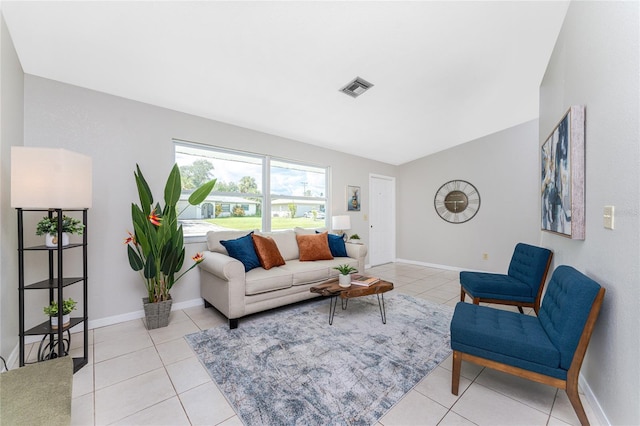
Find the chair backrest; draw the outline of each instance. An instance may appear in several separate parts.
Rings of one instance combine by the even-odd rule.
[[[591,279],[569,266],[561,265],[554,272],[548,285],[538,316],[541,324],[552,342],[561,353],[560,367],[567,370],[569,369],[584,328],[601,286]]]
[[[548,249],[530,245],[523,243],[518,243],[515,248],[508,270],[508,275],[528,285],[532,291],[531,295],[535,296],[542,284],[543,279],[546,275],[550,257],[553,253]]]

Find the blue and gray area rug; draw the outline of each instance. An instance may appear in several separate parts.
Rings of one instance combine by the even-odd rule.
[[[397,293],[386,293],[387,325],[382,324],[376,296],[369,296],[350,300],[347,310],[341,310],[339,301],[333,325],[328,324],[329,299],[323,299],[250,317],[240,321],[239,329],[229,330],[226,325],[187,335],[186,340],[246,425],[372,425],[379,419],[424,377],[451,353],[449,327],[453,309]]]

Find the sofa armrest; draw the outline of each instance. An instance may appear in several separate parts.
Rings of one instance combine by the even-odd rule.
[[[240,318],[245,315],[245,272],[243,264],[239,261],[226,255],[215,252],[206,252],[204,260],[198,264],[200,271],[200,291],[201,297],[230,319]]]
[[[239,261],[231,257],[221,253],[215,252],[206,252],[203,261],[198,264],[199,267],[221,279],[228,281],[239,279],[244,282],[245,278],[245,273],[243,264]]]
[[[352,258],[359,259],[364,259],[367,253],[367,247],[363,244],[346,243],[345,245],[348,256]]]
[[[365,259],[367,252],[367,246],[363,244],[356,244],[347,242],[345,245],[347,254],[350,258],[358,259],[358,270],[360,273],[364,273],[365,267]]]

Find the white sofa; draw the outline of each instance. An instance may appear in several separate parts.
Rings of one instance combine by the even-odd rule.
[[[239,319],[247,315],[319,296],[310,292],[310,287],[336,277],[339,272],[332,267],[343,264],[350,264],[363,273],[367,249],[365,245],[346,243],[345,247],[349,257],[335,257],[331,260],[300,261],[296,233],[315,234],[315,230],[296,228],[296,230],[288,230],[269,232],[253,231],[258,235],[272,237],[286,264],[266,270],[260,267],[245,272],[244,264],[230,256],[220,240],[232,240],[247,235],[249,231],[208,231],[207,236],[208,251],[204,256],[204,260],[199,264],[201,295],[205,302],[205,307],[214,307],[228,318],[230,328],[237,328]]]

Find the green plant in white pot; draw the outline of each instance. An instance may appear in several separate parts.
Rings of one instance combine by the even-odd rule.
[[[344,265],[339,265],[333,268],[334,269],[338,270],[340,274],[338,278],[339,282],[339,286],[344,287],[350,287],[351,283],[351,274],[358,271],[356,268],[352,266],[347,264],[342,264]]]
[[[43,308],[44,313],[50,317],[50,320],[52,329],[58,329],[58,317],[59,309],[57,301],[52,301],[49,305]],[[62,327],[67,327],[70,323],[70,315],[72,311],[76,309],[77,302],[70,298],[63,301],[62,305],[63,321]]]
[[[179,224],[177,206],[181,193],[181,179],[178,165],[174,164],[166,183],[164,191],[165,206],[161,207],[159,203],[154,204],[153,195],[138,165],[134,174],[139,196],[140,204],[131,203],[131,212],[134,231],[126,240],[129,262],[132,269],[139,272],[146,286],[148,297],[143,300],[148,329],[167,326],[171,305],[170,290],[179,279],[203,260],[201,252],[192,257],[193,264],[179,275],[184,262],[185,252],[182,224]],[[188,199],[188,204],[195,206],[203,202],[214,187],[216,180],[214,179],[194,190]]]
[[[36,235],[40,236],[45,234],[45,245],[48,247],[54,247],[58,246],[58,217],[43,217],[38,223],[36,229]],[[62,220],[62,245],[65,246],[69,244],[69,234],[73,234],[82,235],[84,231],[85,225],[79,220],[69,216],[63,215]]]

